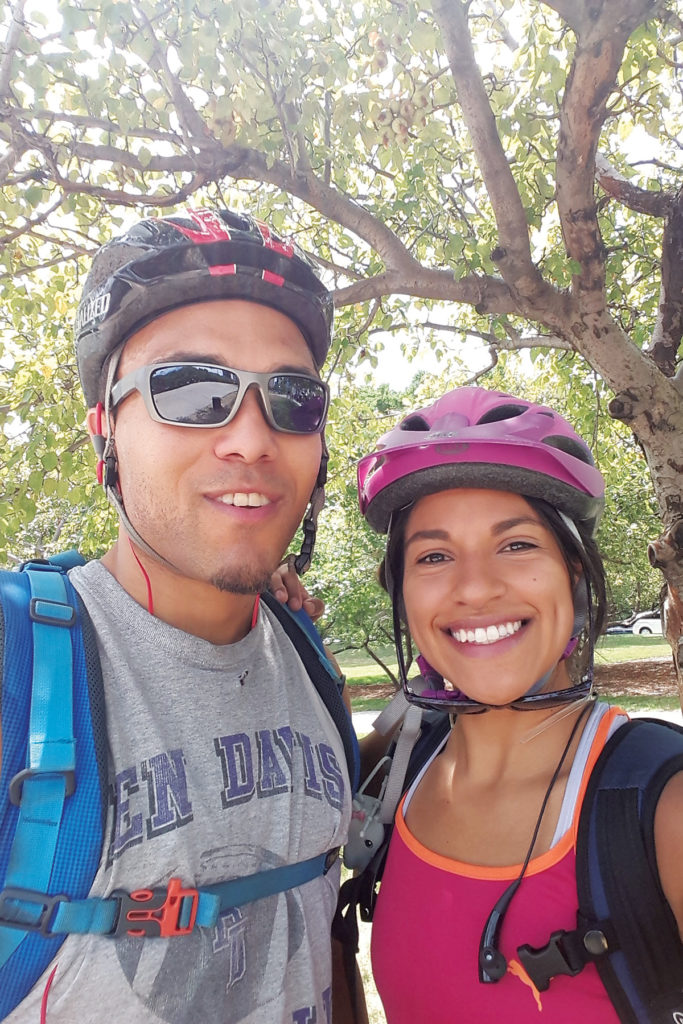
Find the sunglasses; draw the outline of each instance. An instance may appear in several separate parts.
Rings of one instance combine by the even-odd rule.
[[[193,427],[208,428],[226,425],[235,417],[249,388],[254,387],[258,391],[264,416],[271,428],[280,432],[296,434],[320,433],[324,428],[329,402],[329,386],[317,377],[291,372],[257,373],[228,368],[220,365],[185,362],[175,362],[144,366],[126,375],[112,387],[111,396],[112,406],[116,406],[136,390],[142,395],[148,414],[155,421]]]

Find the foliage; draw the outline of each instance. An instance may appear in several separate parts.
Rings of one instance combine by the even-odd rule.
[[[579,381],[589,381],[592,397],[636,434],[645,457],[665,535],[650,548],[650,560],[663,570],[674,601],[683,587],[683,406],[679,355],[683,328],[683,238],[681,41],[683,25],[674,0],[626,0],[619,4],[581,0],[450,0],[334,3],[330,0],[167,0],[105,0],[94,7],[83,0],[14,0],[0,15],[0,299],[0,410],[1,522],[0,555],[61,546],[67,535],[89,551],[99,550],[110,536],[101,511],[86,519],[95,492],[67,334],[87,255],[125,222],[184,202],[240,203],[294,234],[326,267],[341,314],[331,366],[337,374],[374,355],[382,338],[427,338],[441,352],[447,339],[488,344],[494,362],[504,350],[576,352],[557,366],[570,409],[582,420]],[[642,524],[636,499],[646,476],[632,445],[628,480],[613,511],[634,541],[656,533],[653,504]],[[610,540],[606,551],[615,569],[623,553]],[[607,441],[601,459],[620,481]],[[625,567],[615,594],[633,583]]]
[[[320,593],[326,603],[326,614],[319,624],[323,636],[336,652],[354,648],[365,650],[389,676],[393,677],[386,658],[378,650],[390,643],[393,636],[389,600],[377,582],[377,569],[383,555],[384,541],[370,530],[360,516],[355,477],[355,467],[359,459],[373,448],[376,439],[398,419],[407,399],[384,385],[376,389],[368,387],[342,388],[333,401],[329,426],[326,432],[331,453],[329,481],[326,491],[327,506],[320,520],[316,557],[306,582]]]

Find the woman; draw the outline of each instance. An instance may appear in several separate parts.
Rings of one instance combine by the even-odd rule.
[[[390,1024],[533,1021],[609,1024],[619,1019],[592,962],[575,977],[555,976],[546,991],[538,991],[525,967],[523,946],[544,947],[552,931],[576,928],[575,842],[578,814],[588,776],[609,736],[627,720],[622,711],[592,699],[592,650],[606,613],[604,573],[594,537],[604,502],[604,484],[586,445],[557,413],[502,393],[462,387],[406,418],[359,464],[360,507],[373,529],[389,534],[383,577],[394,606],[397,651],[406,695],[412,703],[451,714],[453,724],[444,745],[409,789],[399,808],[373,921],[372,957],[377,986]],[[659,883],[683,934],[683,874],[678,863],[683,845],[683,772],[666,783],[657,807],[654,828]],[[402,639],[406,627],[421,656],[422,677],[406,680]]]

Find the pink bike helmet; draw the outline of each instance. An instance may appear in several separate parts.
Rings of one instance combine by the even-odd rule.
[[[459,487],[505,490],[546,501],[594,535],[604,506],[604,482],[587,446],[566,420],[551,409],[507,394],[476,387],[463,387],[452,390],[427,407],[410,414],[378,441],[375,451],[359,461],[358,473],[360,509],[372,528],[381,534],[388,531],[392,514],[428,494]]]

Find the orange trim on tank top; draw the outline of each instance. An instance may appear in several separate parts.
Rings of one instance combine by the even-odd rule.
[[[530,876],[548,869],[558,863],[575,847],[580,810],[591,772],[606,742],[614,719],[626,713],[616,707],[612,707],[601,717],[586,763],[575,807],[572,825],[552,848],[541,855],[530,860],[525,875]],[[408,829],[403,814],[404,803],[406,798],[405,793],[396,812],[395,824],[404,843],[417,858],[441,870],[477,880],[507,881],[514,880],[520,873],[523,864],[508,866],[481,866],[459,861],[436,853],[430,850],[417,840]]]

